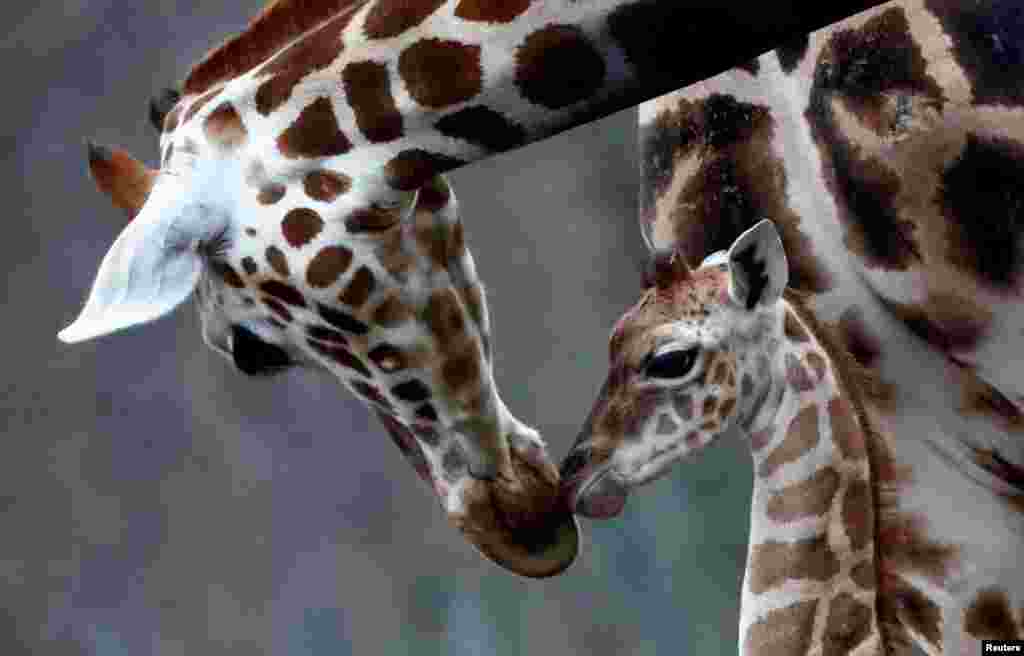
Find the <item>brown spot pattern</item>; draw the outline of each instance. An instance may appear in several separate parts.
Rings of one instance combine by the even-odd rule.
[[[978,415],[993,421],[1003,430],[1012,433],[1024,433],[1024,413],[1009,399],[997,389],[979,377],[972,368],[964,367],[958,372],[961,389],[961,412],[968,415]]]
[[[867,481],[855,480],[849,483],[844,496],[842,512],[843,524],[853,549],[858,550],[866,546],[873,536],[874,521],[873,496]]]
[[[904,8],[896,6],[871,18],[858,28],[834,31],[819,57],[813,76],[814,82],[806,115],[813,135],[827,163],[823,168],[828,188],[836,198],[840,217],[846,228],[844,242],[852,252],[862,257],[868,266],[902,271],[921,260],[921,253],[914,234],[918,226],[903,217],[895,202],[900,195],[902,184],[899,176],[880,157],[866,156],[843,132],[833,108],[837,103],[869,127],[883,124],[884,105],[893,93],[916,96],[935,110],[941,110],[943,99],[942,89],[927,72],[928,64],[911,32]]]
[[[302,307],[306,307],[305,297],[298,290],[291,286],[282,282],[275,280],[270,280],[260,283],[260,290],[277,298],[291,305]]]
[[[526,133],[522,126],[511,121],[501,114],[485,106],[480,105],[461,109],[438,120],[434,127],[447,137],[462,139],[492,151],[500,152],[512,149],[525,144]]]
[[[372,317],[374,323],[384,326],[393,326],[408,320],[413,316],[413,310],[402,299],[398,292],[392,292],[374,309]]]
[[[731,397],[724,400],[720,405],[718,411],[718,417],[720,421],[724,422],[732,410],[736,402],[735,397]]]
[[[445,361],[442,370],[442,377],[449,390],[458,391],[470,386],[477,387],[480,377],[480,369],[478,360],[475,353],[460,353]]]
[[[305,107],[294,121],[277,139],[278,148],[283,156],[289,158],[306,157],[310,158],[338,156],[350,151],[351,143],[339,128],[330,99],[322,96]]]
[[[1018,639],[1022,636],[1016,628],[1008,596],[1005,591],[996,586],[989,586],[978,591],[974,599],[965,612],[964,619],[964,630],[975,638],[995,640]]]
[[[289,266],[286,256],[278,247],[271,245],[266,248],[265,256],[270,266],[277,274],[287,278],[290,274]]]
[[[402,351],[395,347],[389,344],[382,344],[373,348],[368,354],[369,359],[379,368],[384,372],[391,373],[402,370],[407,366],[406,359]]]
[[[347,12],[333,18],[318,28],[307,33],[270,61],[259,73],[271,76],[260,85],[255,96],[256,111],[266,116],[289,100],[296,85],[309,74],[327,68],[343,50],[341,35],[348,24],[353,12]]]
[[[481,92],[482,86],[482,72],[480,60],[480,46],[463,44],[457,41],[434,38],[424,38],[404,49],[398,59],[398,70],[410,94],[419,104],[432,109],[440,109],[453,104],[469,100]]]
[[[351,179],[346,175],[326,170],[314,170],[304,176],[303,183],[305,192],[310,198],[323,202],[332,202],[340,195],[345,193],[351,188]]]
[[[241,277],[229,263],[221,259],[210,259],[210,267],[216,275],[228,285],[234,288],[240,289],[245,287],[245,283]]]
[[[942,173],[942,180],[936,191],[935,202],[941,209],[946,220],[948,244],[945,254],[949,261],[990,288],[1001,291],[1012,291],[1021,278],[1024,249],[1020,246],[1024,233],[1024,220],[1020,211],[1024,203],[1024,147],[1017,140],[969,133],[961,153]]]
[[[375,280],[373,275],[367,266],[361,266],[355,273],[346,288],[339,296],[339,301],[354,308],[361,307],[369,297],[373,290],[375,285]]]
[[[889,575],[883,578],[883,585],[877,598],[879,615],[883,619],[893,618],[906,625],[933,645],[941,649],[942,641],[942,619],[941,608],[921,592],[894,575]]]
[[[431,293],[425,311],[425,319],[430,330],[444,347],[454,344],[461,341],[461,337],[465,335],[465,325],[460,305],[454,294],[450,289],[444,288]]]
[[[551,25],[530,34],[516,52],[516,64],[515,81],[523,96],[531,102],[552,109],[558,109],[591,97],[602,87],[605,75],[605,63],[601,56],[579,28],[569,25]]]
[[[817,409],[814,405],[803,408],[794,418],[781,444],[763,460],[758,469],[758,475],[762,477],[770,476],[782,465],[796,460],[816,447],[820,438],[818,427],[818,414]]]
[[[942,351],[961,351],[974,349],[987,332],[991,316],[990,311],[965,297],[952,294],[930,294],[922,304],[903,304],[880,298],[883,305],[898,319],[904,323],[911,332]]]
[[[459,18],[469,21],[497,23],[508,23],[524,12],[529,7],[531,0],[505,0],[501,2],[494,2],[486,0],[461,0],[455,9],[455,15]]]
[[[851,578],[858,587],[867,590],[873,589],[876,585],[874,568],[872,560],[866,560],[853,567],[851,571]]]
[[[209,114],[204,123],[204,130],[208,139],[212,142],[220,145],[225,148],[234,148],[242,144],[247,139],[247,132],[238,112],[231,103],[225,102],[220,105]]]
[[[829,547],[826,536],[819,536],[789,543],[770,541],[755,545],[751,549],[750,567],[749,571],[751,592],[758,594],[791,580],[808,579],[820,581],[827,581],[837,574],[840,568],[838,559]]]
[[[369,38],[378,39],[394,37],[421,23],[444,3],[444,0],[406,0],[398,3],[384,2],[375,3],[365,20],[365,33]]]
[[[345,222],[346,229],[351,233],[366,232],[373,232],[385,230],[395,225],[401,218],[397,210],[373,206],[357,208],[346,217]]]
[[[319,234],[324,226],[324,222],[316,211],[308,208],[296,208],[289,211],[282,221],[282,234],[290,245],[297,248],[307,244]]]
[[[715,365],[712,376],[711,383],[714,384],[719,384],[725,381],[728,370],[725,360],[719,360]]]
[[[831,601],[825,629],[822,639],[822,656],[843,656],[849,654],[869,636],[872,626],[872,611],[867,605],[857,600],[846,591],[838,595]]]
[[[702,417],[707,417],[713,414],[717,408],[718,400],[715,396],[708,396],[704,401],[702,405]]]
[[[342,245],[322,247],[310,262],[306,274],[306,279],[309,285],[315,288],[323,288],[332,285],[347,270],[352,260],[352,251]]]
[[[184,84],[185,93],[198,93],[217,83],[230,79],[255,67],[293,40],[325,21],[347,21],[352,9],[359,6],[350,0],[323,0],[313,3],[294,0],[276,0],[268,5],[251,21],[246,30],[212,51],[198,64],[192,68]]]
[[[930,538],[926,529],[924,518],[904,515],[894,516],[883,515],[884,522],[880,524],[877,542],[882,559],[887,568],[897,571],[916,572],[927,577],[940,586],[955,565],[959,554],[959,549],[956,545],[939,543]]]
[[[260,187],[257,196],[257,202],[264,205],[268,205],[275,204],[283,198],[286,192],[286,188],[283,184],[270,183]]]
[[[768,501],[766,511],[769,518],[779,522],[787,522],[801,518],[824,515],[830,508],[839,485],[839,474],[831,467],[826,467],[815,473],[813,477],[805,481],[787,486],[775,493]]]
[[[807,653],[811,638],[814,620],[818,604],[817,600],[801,601],[790,606],[769,611],[766,616],[751,625],[746,636],[744,653],[755,654],[762,656],[781,656]]]
[[[346,98],[355,115],[357,126],[366,139],[372,143],[387,142],[401,137],[403,133],[403,118],[396,105],[391,92],[391,83],[386,64],[370,61],[348,63],[342,74],[342,79]]]
[[[385,165],[384,172],[388,184],[395,189],[406,191],[417,189],[435,175],[458,167],[466,163],[461,160],[442,154],[415,148],[402,151]]]

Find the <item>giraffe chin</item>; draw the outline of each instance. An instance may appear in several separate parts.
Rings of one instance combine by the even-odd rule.
[[[579,551],[579,527],[575,517],[559,492],[558,471],[545,455],[540,458],[531,453],[511,448],[510,468],[500,471],[493,479],[471,479],[462,491],[464,512],[449,515],[449,519],[484,557],[518,575],[533,578],[544,578],[554,576],[566,570],[574,561]]]
[[[575,492],[570,495],[572,499],[571,506],[576,513],[591,519],[610,519],[620,515],[625,505],[628,495],[628,490],[612,473],[609,468],[594,475],[580,485]]]

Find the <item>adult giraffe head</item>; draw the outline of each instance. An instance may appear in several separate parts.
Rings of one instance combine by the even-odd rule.
[[[84,310],[58,337],[72,344],[158,319],[195,294],[204,341],[246,375],[268,375],[296,366],[326,368],[368,405],[418,473],[433,488],[449,518],[484,555],[520,575],[539,577],[557,574],[572,562],[578,550],[578,529],[573,515],[559,502],[558,473],[537,432],[511,415],[499,395],[493,378],[488,309],[462,229],[453,192],[428,155],[401,140],[404,119],[393,106],[369,107],[391,84],[384,66],[368,61],[345,67],[341,76],[355,113],[354,128],[343,135],[329,96],[310,99],[297,82],[308,75],[307,95],[338,77],[316,75],[344,49],[338,37],[359,3],[320,21],[306,13],[303,20],[320,26],[276,55],[265,42],[254,71],[223,70],[227,59],[246,69],[232,49],[276,24],[274,14],[290,7],[277,2],[243,34],[195,68],[184,86],[184,94],[167,90],[150,103],[150,118],[161,132],[162,168],[153,171],[120,149],[88,144],[89,169],[98,186],[130,219],[102,261]],[[291,27],[301,34],[311,27],[306,23]]]

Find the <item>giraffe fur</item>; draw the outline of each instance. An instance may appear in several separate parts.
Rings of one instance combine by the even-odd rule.
[[[91,168],[101,187],[135,216],[102,261],[84,310],[59,336],[66,342],[82,341],[158,319],[194,295],[206,343],[241,371],[268,375],[295,366],[326,368],[373,410],[415,469],[431,485],[447,515],[484,554],[519,574],[547,577],[571,564],[579,542],[575,520],[558,496],[558,473],[538,434],[507,411],[494,386],[489,319],[484,293],[464,241],[454,196],[442,173],[630,106],[705,75],[715,58],[678,57],[672,25],[724,27],[743,32],[746,57],[782,38],[876,3],[857,0],[832,5],[796,0],[780,20],[763,20],[764,6],[735,12],[701,11],[655,0],[615,0],[597,3],[549,0],[543,2],[274,0],[242,32],[207,54],[176,89],[150,103],[150,119],[161,123],[159,170],[101,153]],[[743,53],[722,53],[721,68],[743,58]]]
[[[696,297],[715,295],[697,282],[727,261],[726,248],[764,216],[772,217],[787,254],[789,274],[781,339],[794,344],[797,367],[779,366],[776,375],[802,386],[814,381],[823,362],[840,384],[837,395],[865,445],[873,500],[875,569],[851,569],[849,577],[875,586],[875,617],[882,639],[876,653],[977,653],[983,638],[1020,638],[1024,633],[1024,584],[1017,555],[1024,550],[1024,444],[1021,440],[1021,293],[1015,278],[1021,240],[1012,180],[1021,163],[1012,155],[1023,141],[1019,86],[998,72],[1021,54],[1008,44],[1019,30],[1013,2],[975,3],[890,2],[788,44],[735,69],[640,106],[644,184],[641,195],[641,229],[654,257],[670,249],[685,263],[702,262],[690,278]],[[609,401],[608,384],[629,388],[613,357],[609,379],[561,471],[569,494],[581,491],[581,479],[631,450],[640,461],[643,444],[658,437],[624,430],[640,421],[626,417],[597,431],[594,423],[625,404]],[[575,508],[602,518],[620,512],[634,483],[615,480],[594,485],[593,498],[577,499]],[[806,606],[781,617],[790,624],[803,621],[805,641],[782,653],[832,653]],[[627,314],[612,333],[613,349],[643,344],[645,334]],[[771,457],[777,431],[743,433],[754,456]],[[832,489],[831,477],[808,472],[801,493]],[[755,498],[751,549],[758,547],[757,530],[773,524],[758,512]],[[676,312],[662,310],[646,329],[679,320]],[[800,561],[827,569],[819,550]],[[794,503],[778,501],[778,517],[793,514]],[[989,203],[994,188],[1005,189],[1004,205]],[[820,408],[816,422],[823,429],[835,422]],[[810,343],[818,357],[800,360]],[[744,608],[757,599],[744,587]],[[779,431],[791,418],[777,415]],[[851,622],[861,615],[848,604]],[[637,414],[652,404],[637,401]],[[676,457],[694,452],[682,445]]]

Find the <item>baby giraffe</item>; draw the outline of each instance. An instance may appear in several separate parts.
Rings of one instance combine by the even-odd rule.
[[[877,430],[864,402],[865,380],[790,291],[785,293],[789,268],[776,227],[765,219],[741,235],[727,252],[716,252],[691,272],[678,252],[658,254],[641,300],[615,325],[610,342],[611,370],[591,414],[561,469],[563,492],[574,511],[596,519],[619,515],[629,490],[663,475],[671,465],[730,431],[749,441],[755,470],[749,550],[741,599],[740,654],[804,655],[910,654],[915,645],[928,654],[979,653],[977,638],[1019,637],[1015,612],[1000,624],[992,619],[1016,586],[1007,578],[987,580],[982,593],[976,585],[985,563],[958,559],[956,545],[936,546],[921,528],[928,519],[904,512],[899,495],[920,485],[891,449],[890,436]],[[991,603],[981,606],[972,631],[967,604],[984,593]]]

